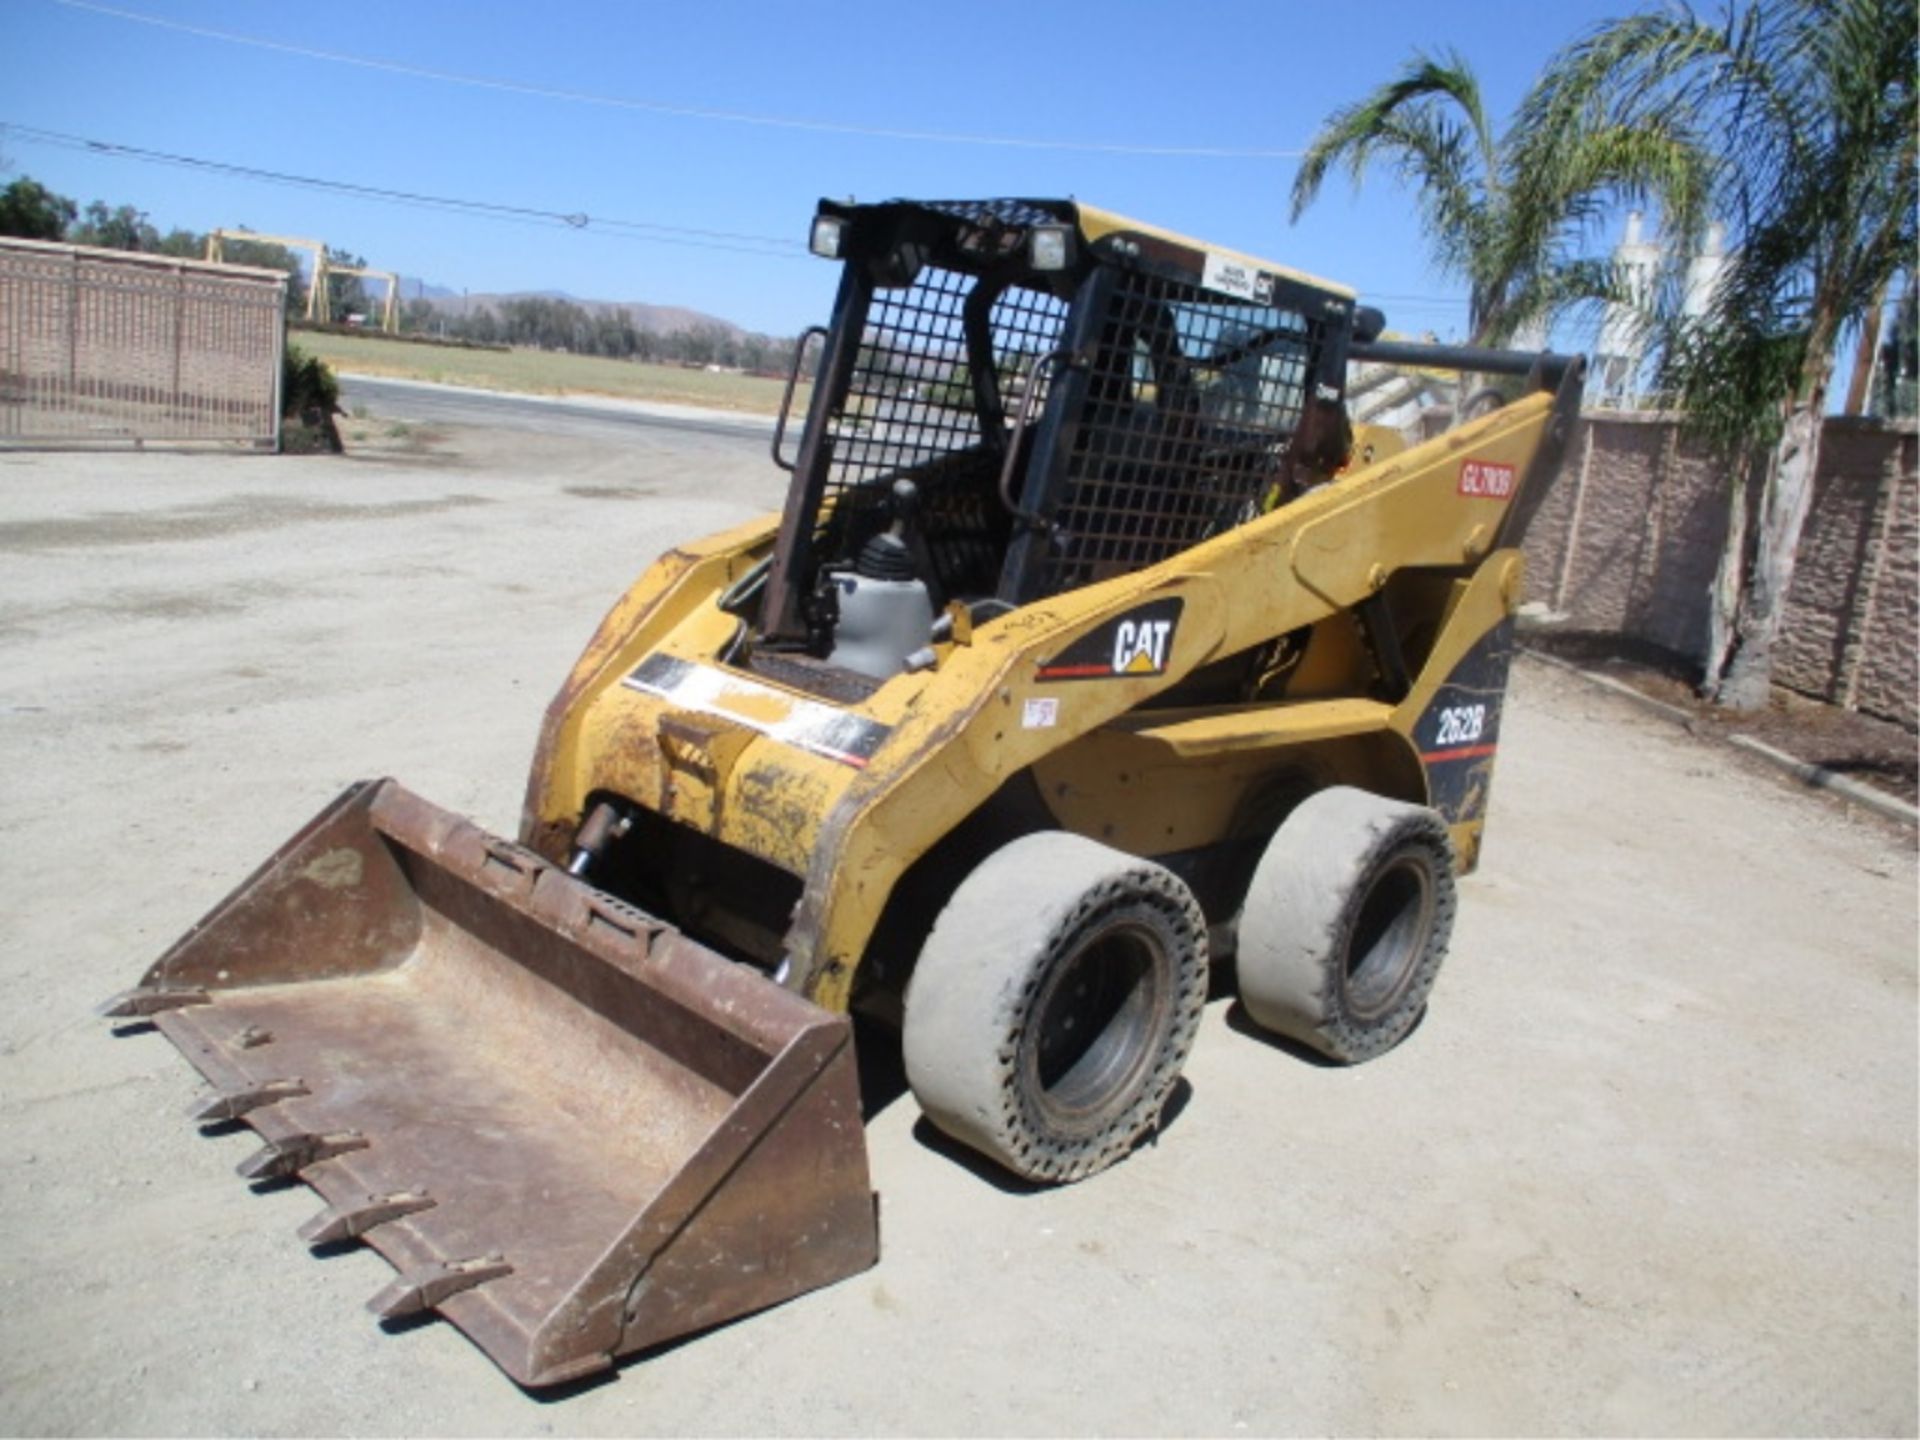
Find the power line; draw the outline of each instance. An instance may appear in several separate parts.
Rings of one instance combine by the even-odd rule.
[[[360,198],[527,223],[558,224],[574,230],[599,230],[617,233],[625,238],[782,258],[802,258],[806,253],[797,239],[705,229],[656,222],[613,218],[477,199],[437,195],[296,174],[149,149],[0,121],[0,134],[62,148],[234,176],[262,182],[356,196]]]
[[[580,104],[760,127],[929,143],[1189,159],[1298,159],[1304,152],[1298,149],[1159,146],[1012,137],[900,129],[767,115],[578,91],[519,81],[476,76],[378,58],[333,51],[195,25],[85,0],[52,0],[63,7],[207,39],[407,77]]]
[[[803,258],[806,253],[800,242],[791,238],[590,215],[494,201],[436,195],[278,171],[117,143],[0,120],[0,134],[55,147],[240,177],[261,182],[349,195],[384,202],[540,225],[557,224],[573,230],[606,232],[628,239],[765,256],[778,259]],[[1382,293],[1363,296],[1369,301],[1406,309],[1456,311],[1466,308],[1463,297]]]

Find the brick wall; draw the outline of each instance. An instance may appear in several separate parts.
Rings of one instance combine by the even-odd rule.
[[[1785,683],[1838,704],[1915,724],[1916,693],[1920,691],[1920,574],[1920,489],[1915,480],[1920,441],[1912,429],[1898,434],[1851,422],[1831,422],[1823,438],[1823,459],[1814,503],[1822,523],[1809,538],[1819,549],[1802,548],[1779,662]]]
[[[0,445],[71,447],[149,443],[241,442],[267,448],[278,444],[285,273],[117,251],[0,238]]]
[[[1700,663],[1708,640],[1710,590],[1725,538],[1731,482],[1727,469],[1665,417],[1626,414],[1587,416],[1573,440],[1557,488],[1542,507],[1528,536],[1529,597],[1566,616],[1567,628],[1623,634]],[[1776,682],[1800,692],[1916,727],[1919,721],[1916,626],[1920,621],[1920,530],[1914,427],[1831,419],[1823,435],[1813,506],[1803,538],[1776,663]]]

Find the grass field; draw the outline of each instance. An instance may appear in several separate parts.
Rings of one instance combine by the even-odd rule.
[[[591,394],[758,414],[776,414],[783,391],[779,380],[525,349],[504,352],[386,341],[377,338],[299,331],[289,334],[289,343],[319,357],[336,370],[530,394]],[[805,395],[796,396],[796,415],[804,413]]]

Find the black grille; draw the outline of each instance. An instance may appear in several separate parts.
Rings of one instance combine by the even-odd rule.
[[[807,656],[757,649],[749,656],[748,669],[780,684],[842,704],[857,704],[868,698],[881,685],[879,680],[830,665]]]
[[[1024,243],[1031,227],[1061,223],[1065,219],[1058,207],[1014,198],[982,201],[947,201],[925,202],[914,207],[961,220],[965,225],[954,237],[957,248],[974,260],[1010,255]]]
[[[1000,198],[984,200],[959,200],[912,202],[915,207],[955,217],[977,226],[1003,226],[1023,229],[1040,225],[1059,223],[1065,218],[1059,203]]]
[[[1242,301],[1154,273],[1124,271],[1089,362],[1086,397],[1073,438],[1064,484],[1047,517],[1052,527],[1037,579],[1037,593],[1052,594],[1151,565],[1260,513],[1278,479],[1280,462],[1319,367],[1325,324],[1281,302]]]

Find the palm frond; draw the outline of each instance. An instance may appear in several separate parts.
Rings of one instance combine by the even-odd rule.
[[[1334,111],[1314,137],[1296,173],[1291,196],[1291,217],[1295,222],[1315,200],[1329,170],[1344,162],[1356,189],[1374,155],[1381,150],[1406,150],[1410,142],[1426,152],[1422,157],[1428,171],[1437,171],[1441,148],[1430,143],[1440,133],[1442,105],[1458,109],[1474,138],[1477,164],[1469,164],[1465,148],[1450,144],[1445,148],[1451,186],[1483,184],[1490,174],[1488,164],[1497,151],[1471,70],[1456,56],[1437,58],[1417,53],[1398,76],[1353,104]]]

